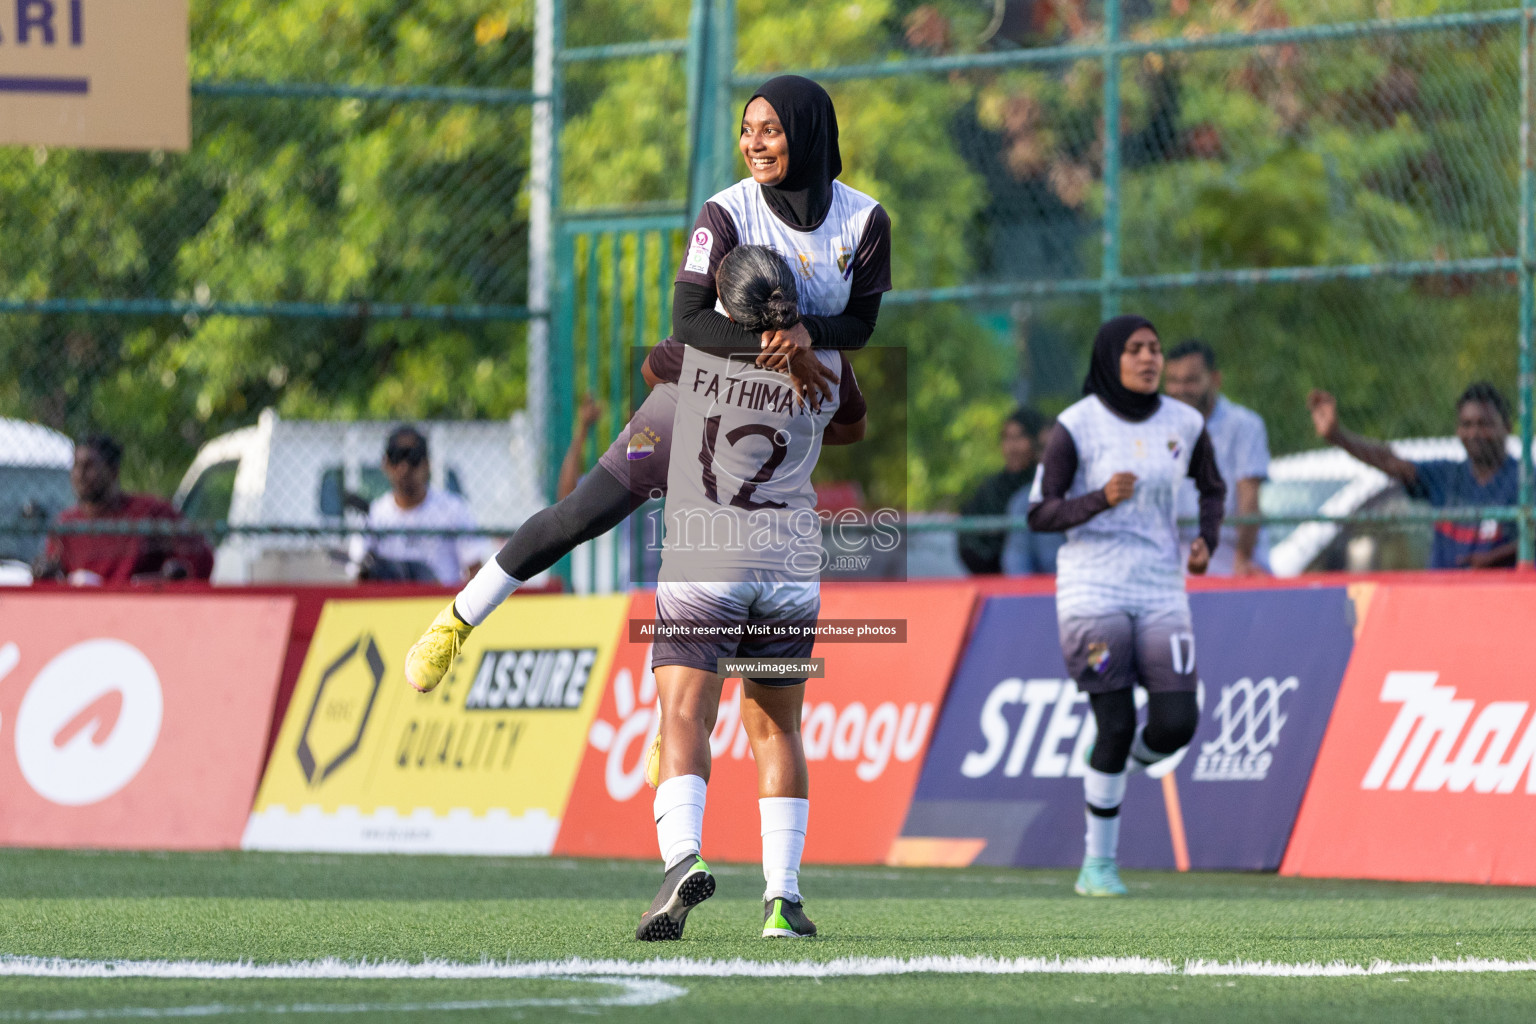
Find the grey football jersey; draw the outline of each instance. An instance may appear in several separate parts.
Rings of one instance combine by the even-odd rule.
[[[848,360],[838,352],[816,351],[817,358],[840,375],[838,392],[816,412],[800,401],[785,374],[756,367],[754,354],[720,357],[685,346],[678,383],[678,406],[673,426],[673,456],[669,464],[662,576],[682,575],[695,580],[740,569],[758,569],[798,579],[819,574],[822,550],[820,522],[811,478],[829,422],[854,423],[865,415],[865,404]]]
[[[789,226],[775,216],[762,197],[761,188],[749,177],[711,197],[696,222],[677,281],[715,288],[714,272],[725,255],[738,244],[769,245],[797,271],[800,313],[807,315],[834,316],[843,313],[850,299],[890,289],[889,246],[881,247],[878,240],[889,236],[889,219],[873,198],[834,180],[832,206],[821,224],[808,232]]]
[[[1101,489],[1120,471],[1137,474],[1134,497],[1069,530],[1057,558],[1057,606],[1060,615],[1100,615],[1118,611],[1130,613],[1188,606],[1177,524],[1177,494],[1189,471],[1191,456],[1205,426],[1200,412],[1178,401],[1164,400],[1152,417],[1135,423],[1116,417],[1096,396],[1088,396],[1068,408],[1058,419],[1058,428],[1069,431],[1078,455],[1078,470],[1066,497],[1072,498]],[[1030,501],[1041,501],[1041,475],[1037,473]]]

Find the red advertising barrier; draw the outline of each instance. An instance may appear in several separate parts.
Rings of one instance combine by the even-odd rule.
[[[906,643],[817,643],[814,656],[826,658],[826,678],[808,682],[803,728],[811,779],[811,819],[804,858],[813,863],[884,863],[899,833],[972,612],[975,588],[952,584],[826,584],[822,590],[821,618],[851,620],[898,619],[907,621]],[[652,792],[644,782],[644,755],[656,727],[656,694],[648,644],[631,643],[625,630],[553,852],[562,855],[657,858]],[[756,769],[740,719],[741,680],[727,680],[711,745],[713,761],[704,831],[705,858],[750,862],[761,858]],[[630,619],[654,619],[654,594],[636,593],[630,611]]]
[[[261,771],[268,729],[294,607],[291,597],[136,596],[0,593],[0,845],[156,849],[238,849]]]
[[[1391,585],[1377,587],[1341,689],[1281,871],[1289,875],[1536,885],[1536,718],[1530,713],[1536,694],[1528,667],[1536,663],[1536,590],[1512,583],[1481,586]]]

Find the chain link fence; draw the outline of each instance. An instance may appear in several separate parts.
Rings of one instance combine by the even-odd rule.
[[[966,496],[1002,462],[994,440],[1016,403],[1055,413],[1075,399],[1094,326],[1110,310],[1145,313],[1170,341],[1196,335],[1218,350],[1226,395],[1263,415],[1277,464],[1264,501],[1277,545],[1292,537],[1297,567],[1422,564],[1430,517],[1366,471],[1301,456],[1318,445],[1304,402],[1311,387],[1332,390],[1349,427],[1385,439],[1428,438],[1456,458],[1454,400],[1475,379],[1518,393],[1521,341],[1530,337],[1528,176],[1522,178],[1522,10],[1507,0],[867,0],[793,8],[747,0],[554,2],[554,84],[536,88],[534,4],[431,0],[220,5],[192,4],[193,150],[181,155],[0,148],[0,556],[30,561],[70,494],[71,441],[104,431],[124,442],[123,485],[175,500],[223,546],[232,579],[337,577],[358,504],[385,492],[384,440],[395,423],[416,422],[428,437],[434,486],[463,493],[487,536],[505,533],[550,498],[583,393],[605,406],[578,460],[588,467],[631,411],[635,354],[665,333],[677,247],[703,196],[739,177],[733,122],[754,85],[785,70],[822,80],[838,103],[846,182],[879,198],[894,220],[894,279],[873,344],[904,349],[912,376],[901,444],[915,574],[956,572],[955,530],[996,530],[1002,521],[954,519]],[[530,229],[536,219],[535,109],[546,101],[554,119],[547,308],[530,298]],[[874,421],[864,457],[832,468],[866,495],[890,492],[891,460]],[[1362,529],[1297,519],[1376,517]],[[1509,508],[1462,517],[1512,522]],[[584,551],[587,567],[616,556]]]
[[[1197,336],[1217,349],[1226,395],[1264,417],[1277,467],[1262,500],[1284,570],[1423,566],[1429,546],[1429,514],[1354,460],[1296,458],[1319,444],[1305,400],[1313,387],[1332,391],[1350,428],[1383,439],[1431,438],[1424,457],[1463,459],[1455,434],[1457,397],[1471,381],[1490,380],[1516,403],[1521,338],[1529,338],[1529,308],[1521,313],[1521,101],[1522,11],[1506,2],[1123,2],[893,5],[871,15],[879,22],[839,40],[740,49],[737,97],[773,72],[796,69],[828,85],[842,120],[847,181],[881,198],[895,221],[896,285],[875,343],[906,345],[923,375],[911,412],[914,510],[954,510],[1002,458],[992,441],[1015,402],[1053,414],[1076,400],[1096,323],[1116,311],[1143,313],[1158,324],[1166,344]],[[1474,527],[1516,520],[1516,509],[1467,510]],[[1369,523],[1295,527],[1302,516],[1364,517]],[[941,517],[928,529],[996,529],[996,521],[947,522]]]
[[[0,414],[77,439],[104,432],[122,443],[122,485],[175,500],[189,517],[238,535],[223,538],[225,579],[341,578],[346,536],[312,531],[361,523],[357,509],[389,489],[383,461],[386,435],[397,422],[417,423],[431,442],[432,484],[464,495],[482,527],[508,530],[544,501],[536,480],[537,455],[525,415],[531,30],[526,12],[483,12],[485,5],[436,0],[418,3],[192,4],[193,148],[187,153],[128,154],[0,148]],[[68,443],[27,444],[18,429],[0,455],[0,521],[36,526],[71,503]],[[37,533],[12,532],[0,542],[0,555],[31,561],[41,550]]]

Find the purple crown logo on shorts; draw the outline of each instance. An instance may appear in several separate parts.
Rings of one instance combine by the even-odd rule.
[[[1108,644],[1096,642],[1089,645],[1087,651],[1087,664],[1095,673],[1102,674],[1105,670],[1109,662],[1110,654]]]

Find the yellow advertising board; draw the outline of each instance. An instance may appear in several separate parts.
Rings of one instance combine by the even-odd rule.
[[[187,0],[5,0],[0,3],[0,143],[128,150],[187,150],[190,140]]]
[[[407,649],[443,604],[442,599],[337,600],[326,603],[270,759],[241,845],[248,849],[511,854],[546,854],[552,848],[619,637],[628,597],[529,596],[516,599],[472,633],[454,667],[432,694],[418,694],[405,682],[401,666]]]

